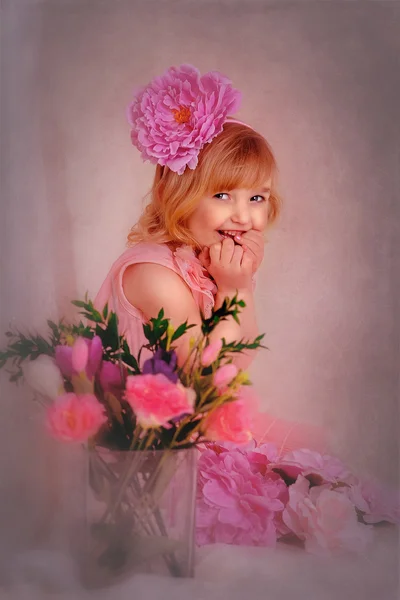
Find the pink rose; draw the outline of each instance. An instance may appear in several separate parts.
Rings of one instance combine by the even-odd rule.
[[[265,475],[251,470],[248,453],[237,448],[215,452],[213,448],[203,451],[198,461],[198,486],[196,526],[197,530],[197,541],[200,545],[219,542],[231,544],[246,545],[274,546],[277,539],[276,516],[281,513],[288,498],[287,487],[279,476],[273,473]]]
[[[245,443],[252,439],[251,428],[252,430],[252,415],[249,408],[243,400],[240,399],[232,401],[226,402],[211,412],[206,419],[206,438],[212,441],[226,441],[235,442],[240,444]]]
[[[373,533],[370,527],[358,522],[357,515],[353,504],[344,494],[331,490],[329,484],[311,488],[308,480],[300,474],[295,483],[289,486],[289,500],[282,514],[283,522],[297,537],[305,542],[305,550],[313,554],[323,554],[327,556],[345,551],[362,552],[372,540]]]
[[[238,369],[233,363],[229,363],[222,366],[218,368],[213,377],[213,383],[218,390],[223,391],[230,382],[236,377],[238,373]]]
[[[108,420],[104,408],[93,394],[89,394],[77,395],[73,393],[67,393],[61,396],[58,396],[52,406],[48,409],[47,416],[47,425],[51,432],[55,437],[64,441],[85,441],[94,434],[98,432],[99,428]]]
[[[128,119],[131,126],[131,141],[141,152],[142,158],[156,164],[165,165],[181,176],[187,166],[194,170],[198,162],[198,156],[200,149],[222,131],[226,117],[238,109],[241,99],[241,93],[232,87],[231,81],[218,72],[213,71],[201,76],[197,68],[187,64],[176,67],[171,67],[161,76],[157,77],[144,88],[138,91],[128,110]]]
[[[222,348],[223,343],[222,339],[218,339],[206,346],[203,351],[201,357],[201,362],[202,366],[206,367],[210,365],[215,361],[216,361]]]
[[[185,414],[194,414],[195,395],[191,390],[187,390],[180,384],[173,383],[164,375],[159,373],[157,374],[151,374],[132,376],[128,376],[126,382],[125,398],[130,405],[136,416],[138,421],[142,427],[147,428],[165,426],[170,420],[179,418]]]

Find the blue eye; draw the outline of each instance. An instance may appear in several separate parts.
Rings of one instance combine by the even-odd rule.
[[[265,197],[260,195],[255,195],[257,196],[253,196],[250,200],[250,201],[254,201],[258,203],[261,202],[265,201]],[[258,199],[256,200],[253,199]]]
[[[214,195],[214,197],[222,200],[223,198],[220,197],[223,196],[228,196],[228,194],[226,193],[218,193]]]

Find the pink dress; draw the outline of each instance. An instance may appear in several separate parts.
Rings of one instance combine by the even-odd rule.
[[[109,309],[117,313],[119,326],[119,333],[125,335],[131,351],[136,357],[141,346],[147,341],[143,333],[143,324],[147,321],[142,312],[130,304],[124,293],[123,286],[123,276],[126,268],[131,265],[141,263],[156,263],[172,270],[180,275],[190,289],[197,304],[202,313],[208,318],[211,314],[217,289],[207,272],[203,267],[191,248],[183,245],[173,252],[166,244],[147,243],[141,242],[126,250],[113,264],[94,301],[95,307],[101,311],[107,302]],[[323,429],[313,425],[276,418],[264,412],[257,415],[256,423],[253,430],[253,436],[260,443],[271,442],[276,444],[281,453],[297,448],[306,448],[318,451],[322,453],[327,450],[326,435]],[[143,351],[141,361],[147,357]]]

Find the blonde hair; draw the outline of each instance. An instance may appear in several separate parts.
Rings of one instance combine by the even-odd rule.
[[[223,131],[201,150],[198,157],[198,164],[194,170],[186,168],[183,174],[179,175],[168,168],[157,165],[153,184],[149,194],[152,198],[137,223],[132,227],[128,236],[128,247],[140,241],[160,243],[182,243],[197,247],[197,242],[192,236],[186,225],[189,218],[193,213],[202,197],[220,192],[240,188],[253,189],[262,185],[271,177],[271,194],[269,200],[268,223],[272,224],[280,214],[281,198],[276,189],[277,166],[272,150],[263,136],[244,124],[226,121]]]

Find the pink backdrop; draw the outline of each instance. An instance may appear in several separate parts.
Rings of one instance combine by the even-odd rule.
[[[398,301],[399,67],[398,4],[389,2],[192,2],[20,1],[2,2],[2,213],[0,243],[1,265],[1,332],[13,321],[42,328],[46,318],[72,314],[69,301],[88,292],[93,297],[113,260],[124,248],[126,233],[138,217],[154,168],[141,162],[138,152],[131,147],[124,111],[134,89],[173,64],[190,62],[203,71],[217,69],[228,75],[245,94],[238,116],[262,132],[273,146],[280,168],[281,190],[285,200],[283,217],[271,233],[257,287],[257,304],[267,346],[251,372],[266,409],[279,416],[306,420],[329,427],[335,451],[357,469],[395,483],[398,479],[399,306]],[[50,478],[54,489],[62,451],[43,435],[41,421],[25,389],[15,390],[2,374],[3,387],[0,419],[3,519],[11,524],[17,507],[23,507],[28,493],[31,498],[31,511],[25,518],[35,533]]]

